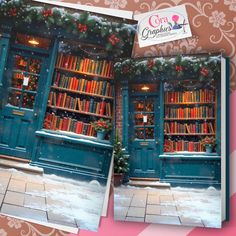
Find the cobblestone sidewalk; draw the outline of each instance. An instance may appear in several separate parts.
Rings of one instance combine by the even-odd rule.
[[[103,205],[104,196],[105,194],[105,188],[95,181],[91,182],[74,181],[69,179],[48,175],[38,175],[25,173],[14,169],[0,169],[0,213],[8,214],[13,216],[36,220],[42,222],[54,223],[66,226],[92,230],[97,230]]]
[[[151,188],[138,188],[126,186],[122,186],[115,189],[114,208],[114,214],[115,220],[124,221],[131,221],[153,223],[167,224],[204,227],[215,227],[217,228],[221,226],[221,208],[220,191],[213,188],[203,189],[177,188],[173,188],[164,190]]]

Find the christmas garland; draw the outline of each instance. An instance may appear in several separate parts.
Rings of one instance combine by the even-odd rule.
[[[63,8],[53,7],[51,8],[43,6],[37,6],[31,5],[25,0],[0,0],[0,18],[5,18],[13,20],[15,26],[36,23],[42,23],[46,25],[49,29],[57,27],[64,28],[67,32],[75,34],[80,39],[86,40],[87,39],[102,38],[106,47],[106,51],[116,51],[118,54],[123,53],[119,51],[125,45],[132,45],[134,36],[136,31],[134,26],[127,24],[111,22],[104,18],[92,15],[86,12],[80,14],[78,13],[70,13]]]
[[[128,59],[122,62],[117,62],[115,65],[115,71],[116,77],[120,78],[129,79],[136,79],[142,76],[150,74],[156,79],[179,78],[179,79],[191,76],[197,77],[201,81],[207,78],[213,78],[216,74],[220,72],[220,64],[221,56],[204,56],[200,57],[190,56],[183,56],[179,55],[173,58],[162,58],[136,59]]]

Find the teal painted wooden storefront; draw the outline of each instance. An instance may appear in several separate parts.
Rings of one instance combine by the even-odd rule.
[[[122,128],[123,144],[129,157],[130,168],[129,177],[136,178],[142,178],[160,179],[160,181],[169,183],[173,186],[186,186],[201,187],[212,186],[221,187],[221,181],[221,82],[221,69],[220,56],[197,55],[192,57],[185,57],[190,61],[200,57],[203,60],[210,57],[209,61],[219,61],[215,65],[215,69],[208,69],[213,71],[211,75],[202,77],[197,70],[196,73],[183,72],[179,73],[171,68],[158,72],[158,68],[151,73],[150,64],[154,67],[156,62],[160,69],[164,60],[175,68],[176,57],[171,58],[143,58],[127,60],[116,64],[116,79],[120,81],[119,86],[121,90],[122,98]],[[199,101],[196,96],[192,102],[175,101],[178,92],[200,93],[205,93],[206,98],[213,88],[215,96],[214,100]],[[201,140],[205,137],[216,137],[216,146],[213,153],[207,153],[201,145]],[[184,110],[183,116],[176,111]],[[198,112],[196,116],[190,110]],[[206,114],[203,112],[204,108],[208,113]],[[176,132],[175,127],[181,130]],[[189,110],[189,115],[185,112]],[[173,100],[168,101],[169,97]],[[184,56],[182,60],[186,60]],[[192,130],[194,126],[196,130]],[[199,130],[202,126],[203,130]]]
[[[132,48],[132,42],[135,33],[134,22],[125,26],[126,30],[122,28],[122,36],[118,38],[117,28],[111,40],[108,35],[114,30],[109,27],[122,27],[121,19],[116,20],[120,23],[109,24],[114,18],[108,18],[106,28],[103,33],[104,37],[97,31],[92,35],[83,40],[78,33],[72,33],[67,29],[60,27],[47,27],[41,21],[37,24],[26,24],[15,26],[14,21],[1,19],[0,30],[0,155],[13,156],[30,160],[30,164],[42,167],[45,173],[55,174],[87,180],[96,179],[101,182],[106,183],[111,162],[113,148],[112,144],[113,138],[112,133],[107,134],[105,141],[97,139],[90,123],[102,118],[112,121],[113,107],[113,97],[112,64],[115,56],[119,55],[130,56]],[[94,84],[93,92],[86,87],[87,91],[77,90],[73,86],[79,82]],[[112,39],[121,41],[126,31],[131,35],[122,42],[121,48],[115,49],[117,42],[113,43]],[[64,94],[71,100],[61,107],[58,97]],[[93,100],[102,107],[98,111],[92,112],[91,102]],[[98,20],[97,24],[105,22],[103,18],[99,19],[100,16],[91,16],[90,20]],[[77,108],[84,100],[86,104],[86,111]],[[50,127],[54,126],[50,131],[48,119],[51,115],[56,122],[51,121]],[[71,128],[70,132],[64,132],[63,124]],[[83,63],[83,74],[80,70],[82,58],[86,58]],[[60,84],[65,77],[68,81],[66,85]],[[101,85],[98,92],[94,89],[97,84]],[[76,100],[72,110],[72,99]],[[94,37],[98,33],[101,37]],[[53,104],[55,97],[57,104]],[[38,47],[37,40],[41,41]],[[90,105],[87,110],[88,100]],[[106,48],[109,43],[110,49]],[[82,101],[77,100],[78,96]],[[77,31],[82,30],[77,27]],[[66,56],[68,61],[65,63]],[[88,116],[93,117],[89,120]]]

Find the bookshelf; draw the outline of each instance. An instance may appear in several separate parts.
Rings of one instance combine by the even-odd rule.
[[[97,58],[95,59],[88,58],[83,55],[78,56],[71,53],[58,53],[48,99],[47,109],[44,121],[44,130],[71,132],[80,135],[95,136],[96,132],[91,123],[100,119],[112,121],[113,105],[114,97],[113,80],[114,74],[112,61]]]
[[[201,140],[205,137],[216,137],[216,110],[217,104],[216,93],[216,89],[212,88],[186,89],[179,89],[174,90],[173,85],[171,90],[164,91],[164,153],[173,152],[205,152],[205,147],[201,144]]]

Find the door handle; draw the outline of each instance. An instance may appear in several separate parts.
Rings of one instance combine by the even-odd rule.
[[[156,140],[156,144],[159,144],[159,141]]]
[[[34,117],[38,117],[38,113],[36,111],[34,114]]]

